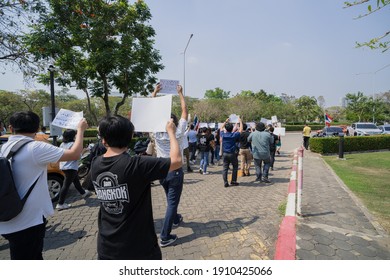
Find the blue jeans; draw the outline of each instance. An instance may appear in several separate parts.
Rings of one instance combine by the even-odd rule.
[[[169,172],[166,178],[159,181],[164,188],[167,200],[167,207],[164,221],[160,236],[161,239],[164,240],[169,239],[172,228],[173,223],[179,223],[180,217],[177,212],[183,187],[184,174],[182,168]]]
[[[254,162],[256,173],[256,181],[260,181],[263,178],[268,178],[268,175],[271,162],[270,159],[256,159],[255,157]],[[262,167],[262,163],[264,163],[263,170]]]
[[[229,166],[231,163],[233,167],[232,176],[232,182],[237,182],[238,162],[237,154],[235,153],[225,153],[224,151],[223,156],[223,180],[226,185],[228,182],[228,172]]]
[[[216,160],[219,161],[220,159],[220,154],[219,156],[220,150],[220,145],[216,145],[214,151],[214,155]]]
[[[199,153],[201,153],[200,169],[202,169],[204,173],[205,172],[207,171],[207,167],[209,162],[209,152],[207,151],[208,152],[204,151],[203,151]]]

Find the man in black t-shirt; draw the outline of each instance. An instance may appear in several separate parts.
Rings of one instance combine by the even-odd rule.
[[[158,158],[146,156],[137,156],[131,157],[127,152],[127,148],[133,136],[134,126],[128,119],[120,116],[110,116],[104,118],[99,125],[100,136],[107,149],[105,154],[94,159],[91,171],[91,176],[97,197],[100,201],[100,208],[98,218],[98,236],[97,247],[99,259],[121,260],[128,259],[162,259],[161,250],[157,241],[152,210],[151,189],[151,181],[165,178],[169,171],[176,170],[182,166],[182,159],[178,142],[175,136],[175,126],[172,120],[167,124],[166,129],[170,139],[170,158]]]
[[[211,145],[212,145],[214,140],[214,136],[213,135],[208,133],[208,128],[206,127],[201,128],[202,133],[198,135],[198,148],[201,155],[201,158],[199,172],[204,175],[210,174],[207,172],[207,168],[209,161],[209,153],[211,149]]]
[[[279,140],[279,136],[274,134],[274,127],[272,126],[270,126],[268,130],[271,135],[271,138],[272,136],[274,140],[272,145],[270,145],[270,161],[271,159],[270,165],[270,169],[273,170],[274,170],[274,166],[276,150],[276,145],[278,144]]]

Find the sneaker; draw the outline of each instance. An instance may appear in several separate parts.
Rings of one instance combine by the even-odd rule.
[[[179,218],[179,221],[177,223],[173,223],[173,227],[179,227],[180,224],[183,220],[183,218],[181,214],[178,214]]]
[[[226,183],[224,183],[224,187],[226,188],[230,186],[229,185],[226,181]]]
[[[271,182],[268,178],[264,177],[263,177],[261,181],[267,183],[271,183]]]
[[[203,171],[200,167],[199,172],[201,174],[203,174]]]
[[[58,204],[56,205],[56,209],[61,210],[67,209],[71,207],[71,205],[69,204],[63,203],[65,204]]]
[[[210,173],[206,171],[206,172],[201,173],[204,175],[208,175]]]
[[[85,193],[81,195],[83,199],[84,198],[85,198],[91,195],[91,192],[89,190],[85,190]]]
[[[165,247],[170,245],[174,243],[177,239],[178,238],[177,235],[173,234],[168,238],[169,239],[163,240],[161,238],[160,242],[160,246],[163,247]]]
[[[233,181],[229,184],[233,186],[237,186],[240,184],[237,182],[233,182]]]

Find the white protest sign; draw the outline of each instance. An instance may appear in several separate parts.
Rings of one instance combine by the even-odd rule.
[[[274,132],[272,132],[276,135],[285,136],[285,128],[283,127],[276,127],[275,129],[274,127]]]
[[[229,121],[230,123],[234,123],[234,124],[239,122],[239,116],[235,114],[231,114],[229,117]]]
[[[212,129],[214,129],[216,125],[215,123],[208,123],[208,127]]]
[[[52,125],[63,128],[77,130],[78,125],[80,121],[83,117],[83,112],[75,112],[65,109],[60,109],[52,123]]]
[[[224,123],[218,123],[218,129],[220,129]]]
[[[135,127],[135,131],[140,132],[166,132],[166,124],[171,118],[172,95],[168,95],[159,97],[151,98],[133,98],[132,105],[131,117],[131,121]]]
[[[278,122],[277,117],[278,116],[273,116],[271,117],[272,123],[277,123]]]
[[[208,127],[208,123],[203,123],[202,121],[199,125],[200,128],[206,127],[207,128]]]
[[[161,79],[160,82],[161,88],[159,92],[160,93],[173,94],[177,94],[177,85],[179,85],[179,81],[177,80],[173,80]]]
[[[247,123],[247,127],[255,128],[256,126],[255,122],[247,122],[246,125]]]
[[[261,118],[260,122],[263,122],[261,123],[267,124],[269,120],[265,118]]]

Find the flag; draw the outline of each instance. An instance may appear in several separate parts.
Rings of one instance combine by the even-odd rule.
[[[195,129],[195,131],[197,131],[199,127],[200,121],[196,114],[195,114],[194,118],[194,122],[193,122]]]
[[[332,122],[333,119],[326,113],[325,114],[325,125],[329,127],[331,122]]]

